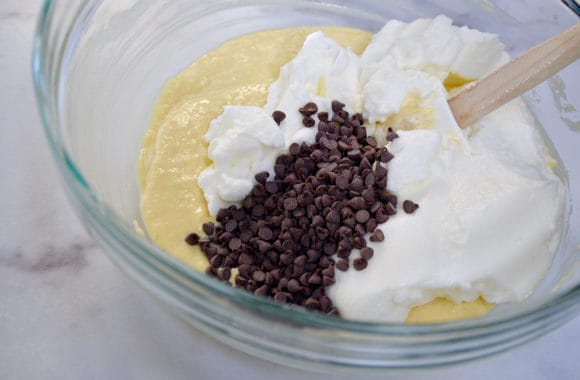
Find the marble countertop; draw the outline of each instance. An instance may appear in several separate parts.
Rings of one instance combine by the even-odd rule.
[[[114,266],[87,234],[67,203],[35,110],[30,71],[30,54],[33,29],[41,0],[4,0],[0,6],[0,72],[3,78],[0,94],[0,180],[0,379],[200,379],[251,378],[308,379],[347,379],[348,375],[320,375],[283,367],[237,352],[190,328],[170,315]],[[576,318],[559,329],[529,344],[494,357],[463,365],[426,372],[393,373],[393,378],[433,379],[444,378],[472,378],[579,379],[580,318]]]

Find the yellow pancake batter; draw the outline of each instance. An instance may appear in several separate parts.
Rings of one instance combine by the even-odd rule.
[[[369,43],[372,34],[360,30],[330,27],[319,28],[304,27],[260,32],[235,39],[206,54],[181,73],[168,81],[161,93],[155,108],[150,127],[144,137],[139,162],[139,183],[141,194],[141,212],[148,233],[152,240],[163,249],[200,271],[204,271],[209,263],[199,248],[187,245],[183,238],[193,231],[203,236],[201,227],[204,222],[211,220],[203,193],[197,183],[197,176],[210,165],[204,136],[211,121],[222,113],[224,105],[252,105],[263,106],[266,102],[268,88],[278,77],[280,67],[287,63],[299,52],[307,35],[319,29],[343,46],[347,46],[360,55]],[[428,304],[414,308],[406,319],[408,323],[439,322],[481,316],[488,312],[492,306],[481,299],[468,303],[455,304],[445,299],[436,299]],[[451,81],[445,83],[449,88],[463,85],[466,81],[454,75]]]

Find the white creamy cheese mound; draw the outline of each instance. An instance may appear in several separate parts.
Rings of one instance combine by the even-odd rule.
[[[461,147],[450,144],[446,147],[438,133],[428,130],[398,131],[400,136],[388,147],[395,157],[389,164],[389,189],[399,196],[399,200],[411,199],[421,206],[413,215],[400,212],[381,227],[385,236],[384,242],[366,242],[376,251],[365,271],[336,272],[336,285],[328,289],[329,295],[344,318],[372,321],[403,321],[412,307],[428,302],[436,297],[446,297],[456,302],[472,301],[481,296],[492,303],[521,301],[529,295],[544,276],[549,267],[560,235],[565,191],[562,183],[547,166],[545,146],[523,102],[517,100],[485,118],[475,128],[482,128],[469,139],[471,153],[465,153]]]
[[[399,196],[399,204],[408,198],[421,206],[414,214],[406,214],[402,210],[381,226],[386,239],[380,243],[367,241],[376,252],[365,270],[336,271],[335,284],[327,289],[327,293],[344,318],[371,321],[404,321],[410,309],[438,297],[446,297],[456,302],[471,301],[482,295],[489,302],[518,302],[526,298],[542,279],[550,266],[562,229],[565,186],[547,165],[548,151],[524,102],[516,100],[487,116],[465,131],[458,127],[447,104],[448,95],[442,83],[450,73],[469,78],[481,77],[505,63],[509,58],[497,36],[453,25],[448,17],[440,16],[431,20],[422,19],[411,23],[392,21],[376,34],[361,58],[319,33],[309,36],[297,57],[281,69],[280,78],[271,86],[265,110],[254,107],[226,107],[223,115],[214,120],[206,137],[210,143],[210,158],[215,162],[199,179],[213,215],[221,207],[237,203],[247,195],[254,183],[254,174],[264,170],[271,173],[275,156],[294,142],[314,142],[315,128],[304,128],[298,108],[310,101],[316,102],[322,110],[330,111],[330,101],[336,99],[346,103],[349,112],[363,112],[369,134],[384,144],[387,126],[395,128],[400,137],[386,146],[396,157],[385,166],[389,171],[388,190]],[[288,116],[278,128],[269,115],[274,110],[282,110]],[[358,258],[356,249],[350,259]]]
[[[316,128],[304,128],[302,122],[303,116],[296,111],[305,104],[312,101],[318,105],[319,111],[331,111],[332,94],[342,94],[341,101],[345,104],[345,108],[348,112],[361,110],[361,97],[359,93],[359,75],[360,71],[359,56],[355,54],[349,49],[342,48],[334,41],[325,37],[322,32],[315,32],[307,37],[302,49],[293,60],[281,68],[279,79],[270,86],[265,110],[271,114],[274,110],[281,110],[286,112],[287,118],[282,125],[287,144],[306,142],[310,144],[315,143]]]
[[[216,215],[220,208],[225,208],[243,199],[251,190],[255,183],[254,178],[256,173],[267,171],[273,178],[274,174],[273,170],[275,158],[285,145],[285,140],[281,130],[269,114],[259,107],[245,106],[226,106],[222,115],[212,121],[205,138],[209,142],[208,153],[209,158],[213,161],[213,165],[201,173],[198,179],[198,184],[203,190],[211,215]]]
[[[307,37],[302,49],[293,60],[281,68],[279,79],[270,86],[267,103],[264,109],[250,106],[231,106],[225,107],[224,113],[211,123],[209,131],[205,137],[210,144],[208,157],[215,162],[199,176],[198,183],[204,192],[210,214],[215,215],[220,208],[236,205],[245,198],[255,183],[255,174],[266,170],[273,176],[274,157],[282,150],[276,148],[287,147],[294,142],[315,143],[316,128],[304,128],[302,121],[303,117],[297,110],[309,101],[317,102],[320,111],[331,111],[332,94],[344,94],[340,100],[346,104],[345,110],[357,112],[361,109],[361,98],[358,91],[360,70],[359,57],[350,50],[343,48],[320,32],[315,32]],[[286,118],[278,128],[270,116],[274,110],[283,110],[286,114]]]
[[[450,71],[466,78],[478,78],[490,73],[498,66],[509,61],[505,48],[496,35],[477,31],[465,26],[461,27],[453,26],[450,18],[441,15],[433,19],[419,19],[411,23],[406,23],[394,20],[389,22],[377,33],[373,37],[361,58],[361,85],[365,85],[376,71],[386,66],[396,65],[399,69],[416,69],[427,72],[443,81]]]

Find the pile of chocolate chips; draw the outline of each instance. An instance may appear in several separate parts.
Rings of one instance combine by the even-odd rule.
[[[305,127],[314,127],[316,121],[312,116],[317,113],[319,121],[315,144],[291,144],[288,153],[277,157],[274,169],[276,178],[269,178],[267,171],[254,176],[257,183],[239,208],[235,206],[219,210],[216,224],[209,222],[202,225],[207,237],[190,234],[185,239],[191,245],[199,244],[210,262],[207,273],[224,281],[230,281],[232,268],[236,268],[235,285],[260,295],[271,297],[276,301],[294,304],[329,314],[338,314],[324,289],[335,282],[335,270],[349,270],[349,258],[354,248],[361,253],[351,262],[355,270],[364,270],[375,253],[367,246],[364,236],[369,234],[371,242],[384,240],[383,232],[377,227],[397,212],[397,197],[386,192],[388,171],[379,163],[386,163],[394,157],[386,148],[379,148],[375,139],[367,135],[360,112],[350,116],[341,102],[332,101],[333,115],[318,111],[317,104],[309,103],[300,109]],[[411,201],[404,201],[404,210],[411,214],[419,206]],[[272,116],[278,125],[284,120],[285,114],[277,110]],[[387,140],[391,141],[399,136],[389,128]]]

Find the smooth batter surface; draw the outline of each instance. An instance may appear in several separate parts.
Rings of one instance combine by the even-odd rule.
[[[208,261],[197,246],[191,247],[184,242],[184,237],[191,232],[203,233],[201,227],[203,223],[211,220],[203,193],[197,182],[198,175],[211,164],[207,156],[207,144],[203,138],[211,121],[222,113],[224,105],[265,105],[269,85],[278,78],[280,67],[289,61],[298,53],[307,35],[319,29],[342,45],[350,47],[356,54],[361,54],[372,37],[368,32],[352,29],[328,27],[324,28],[304,27],[260,32],[235,39],[206,54],[177,76],[168,81],[161,93],[153,115],[150,127],[144,137],[139,163],[139,182],[141,193],[141,211],[149,236],[160,247],[198,270],[203,271],[208,265]],[[494,306],[480,299],[473,302],[457,304],[444,299],[437,299],[427,304],[414,308],[407,319],[408,323],[440,322],[482,316]],[[454,76],[446,85],[450,89],[465,83],[465,79]]]

